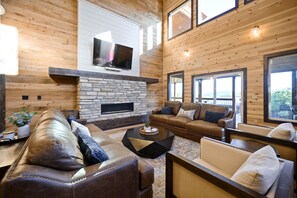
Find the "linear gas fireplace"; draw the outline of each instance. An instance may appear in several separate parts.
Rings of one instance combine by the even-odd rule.
[[[101,114],[104,115],[109,114],[113,114],[129,112],[133,112],[134,110],[134,103],[116,103],[112,104],[101,104]]]

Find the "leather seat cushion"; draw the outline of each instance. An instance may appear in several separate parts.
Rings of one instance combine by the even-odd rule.
[[[191,122],[186,125],[186,130],[187,128],[188,133],[193,133],[191,134],[200,133],[198,134],[202,136],[215,137],[219,137],[219,138],[223,137],[224,133],[224,129],[216,124],[201,120],[196,120]]]
[[[169,118],[167,121],[168,124],[174,126],[182,128],[186,128],[186,124],[192,121],[191,119],[183,117],[171,117],[173,118]]]
[[[60,122],[56,120],[46,121],[48,122],[44,122],[36,128],[36,130],[30,137],[28,146],[28,150],[27,159],[28,163],[52,168],[65,171],[76,170],[80,168],[84,167],[83,155],[80,151],[77,139],[73,133],[69,130]],[[46,125],[47,127],[43,126]]]
[[[140,185],[140,189],[144,189],[153,184],[154,182],[154,168],[144,160],[140,158],[139,157],[138,162],[139,175]]]
[[[153,121],[162,123],[167,124],[169,118],[172,118],[176,116],[172,115],[158,114],[153,114],[151,115],[150,116],[150,120]]]

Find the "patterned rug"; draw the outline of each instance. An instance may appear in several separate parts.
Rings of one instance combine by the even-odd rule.
[[[155,159],[142,158],[144,159],[154,167],[154,173],[155,181],[153,185],[153,192],[154,198],[164,198],[165,196],[165,154],[162,155]],[[177,136],[176,135],[173,144],[171,152],[172,151],[185,157],[189,159],[193,160],[199,157],[200,153],[200,144],[196,142]],[[118,141],[121,141],[127,129],[123,128],[124,129],[118,129],[107,131],[106,131],[109,136],[114,139]]]

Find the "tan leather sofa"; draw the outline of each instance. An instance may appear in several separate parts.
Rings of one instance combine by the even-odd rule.
[[[63,115],[59,112],[47,111],[41,117],[33,133],[30,137],[16,160],[9,169],[1,182],[0,191],[0,197],[29,198],[41,197],[46,198],[67,198],[110,197],[114,198],[119,197],[123,198],[140,197],[152,197],[152,184],[154,181],[154,168],[138,157],[127,149],[120,143],[114,141],[97,127],[92,124],[86,124],[92,136],[109,156],[109,159],[101,163],[90,165],[86,165],[82,168],[68,171],[55,169],[50,167],[31,164],[28,161],[28,148],[38,149],[31,145],[31,139],[36,135],[41,138],[43,134],[46,131],[54,136],[62,136],[72,131],[71,128]],[[60,153],[48,153],[52,156],[58,156]]]
[[[172,115],[161,114],[161,110],[154,110],[150,116],[150,120],[151,124],[156,126],[160,125],[170,129],[177,135],[183,137],[196,141],[200,141],[203,136],[205,136],[220,140],[224,140],[224,131],[226,127],[234,128],[235,123],[235,119],[234,112],[229,110],[227,107],[216,105],[201,103],[190,103],[188,102],[182,103],[175,101],[168,101],[163,105],[166,107],[172,107],[173,111]],[[225,118],[219,120],[218,123],[212,123],[204,120],[206,111],[209,111],[223,113],[225,114]],[[189,110],[196,110],[193,120],[183,117],[176,117],[180,109]]]
[[[166,155],[166,197],[185,197],[189,198],[204,197],[218,197],[222,198],[239,197],[270,197],[281,198],[294,197],[293,182],[293,162],[279,158],[280,166],[279,176],[274,181],[268,192],[264,195],[261,194],[241,185],[230,179],[235,172],[237,171],[250,155],[251,153],[233,147],[226,143],[208,138],[203,137],[201,140],[200,158],[192,161],[172,152],[168,152]]]

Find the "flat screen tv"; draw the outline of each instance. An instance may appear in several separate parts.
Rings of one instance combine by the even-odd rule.
[[[94,38],[93,59],[93,65],[105,67],[113,67],[128,70],[130,70],[132,66],[133,48],[132,48],[118,44],[113,43]]]

